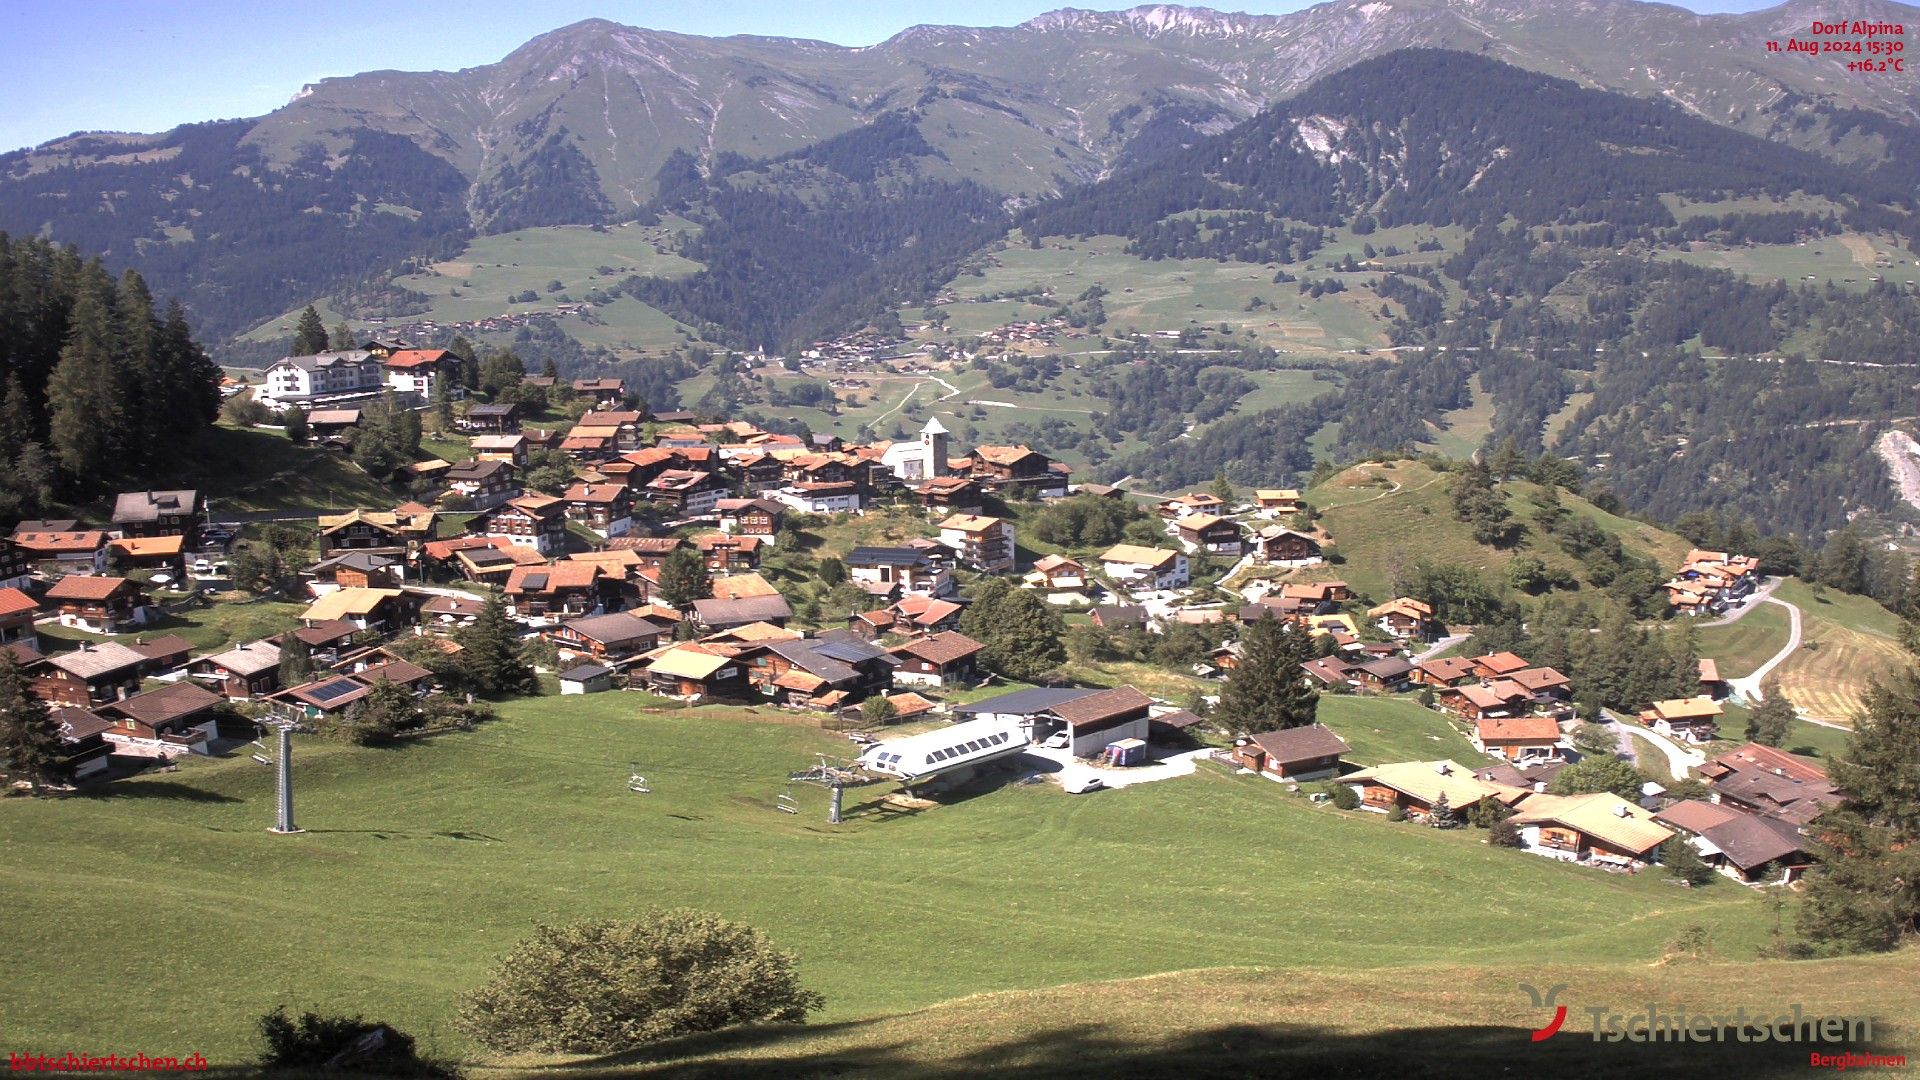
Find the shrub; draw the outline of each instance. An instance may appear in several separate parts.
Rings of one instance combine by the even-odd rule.
[[[1407,820],[1407,814],[1405,808],[1399,805],[1395,805],[1388,813],[1387,817],[1389,821],[1400,822]]]
[[[462,1028],[494,1050],[581,1053],[616,1053],[655,1041],[757,1021],[799,1023],[825,1003],[820,995],[799,985],[793,954],[781,951],[759,930],[702,911],[678,909],[649,912],[634,921],[599,920],[558,927],[542,926],[505,956],[491,980],[467,994],[459,1017]]]
[[[1488,830],[1488,843],[1495,846],[1517,848],[1522,846],[1522,838],[1519,828],[1510,820],[1502,818],[1493,823]]]
[[[1344,810],[1353,810],[1358,808],[1360,800],[1358,795],[1351,786],[1344,784],[1334,784],[1332,792],[1332,802],[1335,807]]]
[[[413,1037],[384,1024],[367,1021],[358,1016],[323,1016],[309,1011],[294,1020],[282,1006],[258,1019],[258,1029],[264,1045],[259,1064],[268,1069],[325,1067],[390,1076],[436,1077],[450,1078],[460,1076],[453,1067],[419,1057]]]

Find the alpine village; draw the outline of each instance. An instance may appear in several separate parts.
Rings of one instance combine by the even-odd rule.
[[[246,1074],[848,1076],[1646,1075],[1720,1066],[1754,1077],[1898,1061],[1920,1033],[1920,294],[1920,121],[1910,75],[1809,82],[1812,60],[1767,68],[1755,28],[1827,14],[1799,2],[1736,17],[1663,6],[1336,2],[1269,17],[1170,7],[1054,12],[1015,28],[915,27],[866,50],[781,38],[698,38],[591,21],[538,38],[496,65],[434,75],[536,96],[495,105],[503,164],[476,166],[411,72],[325,79],[270,116],[139,136],[89,133],[0,157],[0,894],[9,915],[0,1038],[21,1062],[128,1049]],[[1709,31],[1741,53],[1672,86],[1566,61],[1616,31],[1708,53]],[[650,108],[697,118],[697,133],[617,131]],[[1916,8],[1870,0],[1845,7],[1915,27]],[[1670,1008],[1694,1037],[1633,1037]],[[1293,33],[1320,43],[1312,76],[1295,71]]]

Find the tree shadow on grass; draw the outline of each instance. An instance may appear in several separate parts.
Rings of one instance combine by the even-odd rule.
[[[991,1075],[1085,1078],[1314,1077],[1475,1078],[1508,1075],[1600,1080],[1649,1076],[1806,1077],[1812,1054],[1902,1054],[1907,1051],[1883,1038],[1878,1044],[1739,1042],[1733,1027],[1700,1029],[1710,1042],[1595,1042],[1583,1016],[1554,1038],[1534,1044],[1527,1028],[1500,1026],[1420,1027],[1354,1034],[1301,1025],[1232,1025],[1179,1033],[1149,1044],[1094,1023],[1029,1032],[958,1054],[902,1040],[836,1047],[819,1045],[855,1036],[869,1021],[803,1027],[760,1026],[676,1040],[633,1054],[590,1059],[559,1070],[594,1076],[638,1075],[739,1080],[786,1080],[797,1077],[899,1077],[917,1080],[972,1080]],[[782,1054],[782,1043],[805,1044]],[[1168,1016],[1169,1029],[1179,1026],[1179,1016]]]
[[[237,803],[243,801],[236,797],[171,780],[129,779],[84,786],[77,789],[73,797],[95,799],[159,799],[205,803]]]

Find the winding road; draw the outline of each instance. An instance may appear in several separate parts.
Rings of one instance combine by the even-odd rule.
[[[1762,685],[1771,672],[1786,660],[1800,647],[1802,638],[1802,613],[1797,606],[1769,595],[1763,598],[1763,602],[1776,604],[1787,609],[1789,620],[1789,636],[1784,646],[1751,674],[1728,681],[1733,692],[1745,700],[1756,703],[1764,700]],[[1755,605],[1748,603],[1749,608]]]

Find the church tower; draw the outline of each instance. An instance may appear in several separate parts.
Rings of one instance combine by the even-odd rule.
[[[935,416],[930,418],[920,434],[920,441],[927,459],[926,474],[928,478],[943,476],[947,474],[949,460],[947,438],[949,432]]]

